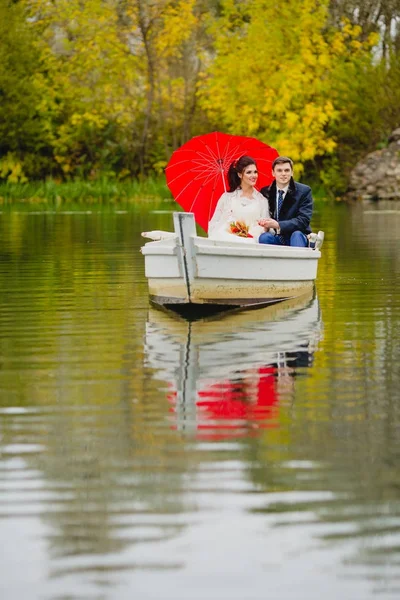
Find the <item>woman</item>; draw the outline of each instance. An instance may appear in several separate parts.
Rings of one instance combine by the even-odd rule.
[[[268,204],[265,197],[255,189],[258,176],[257,166],[254,159],[248,156],[243,156],[229,166],[228,174],[229,192],[225,192],[218,201],[214,214],[209,222],[208,233],[209,239],[235,241],[249,243],[257,242],[260,235],[265,232],[265,228],[259,225],[258,220],[269,218]]]

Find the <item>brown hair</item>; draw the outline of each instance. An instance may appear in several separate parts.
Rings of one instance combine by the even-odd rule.
[[[274,170],[274,169],[277,164],[281,164],[288,163],[290,164],[292,171],[293,169],[293,163],[292,159],[289,158],[284,156],[278,156],[273,162],[272,166],[272,170]]]
[[[257,166],[255,160],[249,156],[244,155],[230,165],[227,176],[229,185],[229,193],[234,191],[241,185],[241,180],[238,173],[242,173],[247,166],[253,165]]]

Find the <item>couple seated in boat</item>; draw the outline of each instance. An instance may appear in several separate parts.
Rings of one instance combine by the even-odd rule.
[[[211,239],[290,246],[305,247],[318,241],[318,246],[322,245],[323,233],[311,234],[310,222],[313,208],[312,192],[309,186],[293,181],[293,163],[290,158],[281,156],[275,159],[272,165],[274,180],[270,186],[263,187],[259,193],[255,188],[258,176],[256,161],[248,156],[243,156],[230,165],[228,173],[229,190],[221,196],[209,224],[208,235]]]

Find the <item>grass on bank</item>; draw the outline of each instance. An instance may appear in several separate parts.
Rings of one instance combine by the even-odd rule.
[[[77,203],[104,203],[125,202],[141,200],[173,200],[163,177],[157,178],[149,177],[143,180],[136,180],[123,182],[112,180],[56,182],[51,180],[40,182],[16,183],[0,183],[0,204],[25,203],[49,204],[56,205],[70,202]]]
[[[126,204],[132,202],[154,201],[173,202],[172,196],[166,184],[164,176],[156,177],[149,177],[143,180],[119,181],[102,179],[94,181],[81,181],[59,182],[51,180],[40,182],[16,183],[0,183],[0,205],[12,206],[13,204],[42,205],[58,207],[67,204]],[[316,201],[327,199],[328,195],[322,186],[315,185],[313,189],[313,196]]]

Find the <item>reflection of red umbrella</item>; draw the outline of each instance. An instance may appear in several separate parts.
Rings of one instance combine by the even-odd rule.
[[[196,402],[196,426],[198,439],[215,439],[236,438],[254,435],[258,432],[277,425],[278,411],[278,398],[275,386],[275,376],[276,368],[272,366],[258,368],[258,374],[249,381],[247,386],[242,386],[244,380],[233,381],[228,379],[220,381],[198,391]],[[167,395],[178,420],[180,420],[176,410],[176,403],[177,395],[176,391],[172,391]]]
[[[228,187],[226,176],[230,164],[242,156],[247,155],[255,159],[259,171],[258,188],[268,185],[272,182],[272,163],[278,155],[278,151],[255,138],[229,135],[218,132],[214,132],[206,135],[194,137],[174,152],[166,168],[167,184],[174,198],[186,212],[193,212],[197,223],[207,232],[208,223],[213,214],[218,200]]]
[[[255,397],[251,401],[245,391],[230,381],[219,382],[199,392],[199,399],[196,403],[199,410],[198,421],[199,437],[211,439],[221,439],[225,437],[237,437],[253,435],[256,431],[275,426],[278,413],[278,399],[275,388],[275,367],[263,367],[258,370],[259,379],[253,382]]]

